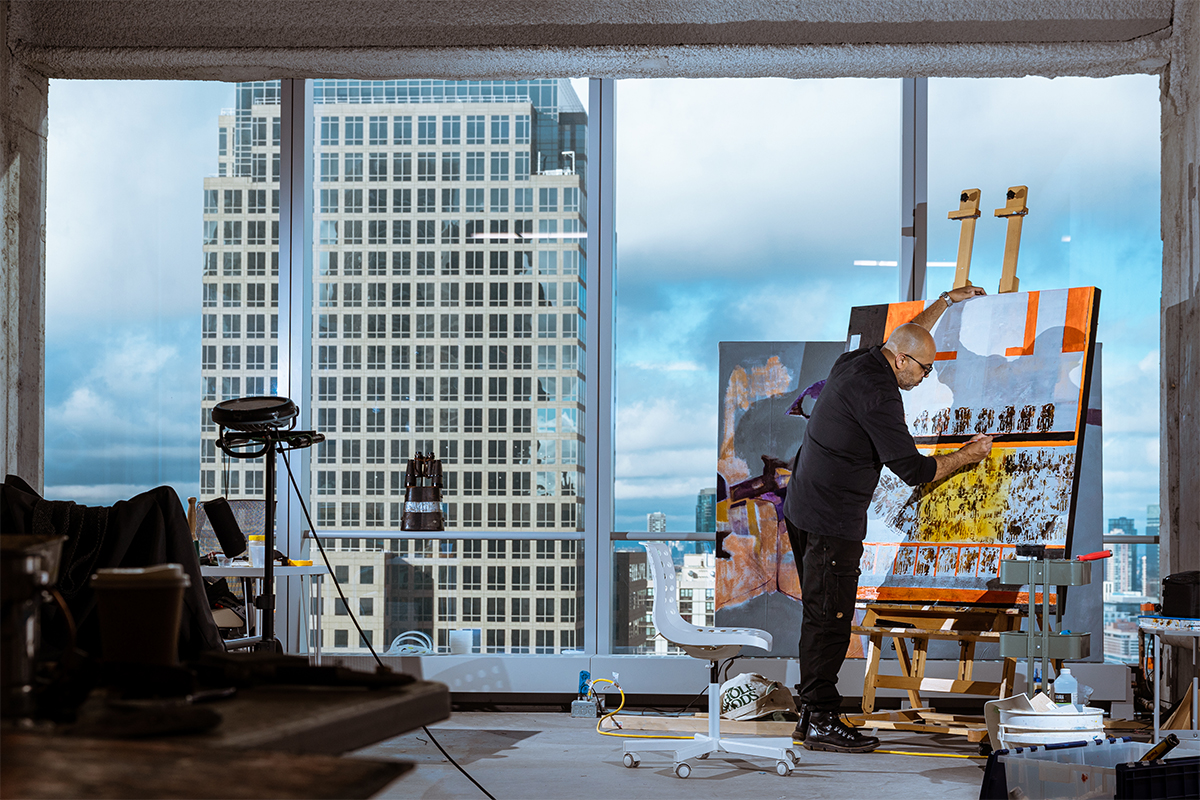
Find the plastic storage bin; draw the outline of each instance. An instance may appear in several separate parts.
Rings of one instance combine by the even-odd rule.
[[[1200,797],[1200,756],[1184,756],[1146,764],[1136,763],[1118,764],[1116,768],[1116,797],[1120,800],[1180,800]]]
[[[1117,798],[1117,766],[1137,760],[1152,747],[1149,743],[1134,742],[1128,739],[1107,739],[1099,741],[1069,743],[994,751],[989,757],[980,794],[981,800],[1007,800],[1018,797],[1034,800],[1048,800],[1052,798]]]

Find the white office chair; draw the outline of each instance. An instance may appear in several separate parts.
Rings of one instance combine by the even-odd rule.
[[[706,758],[713,753],[723,752],[775,758],[777,774],[785,776],[791,773],[799,757],[791,738],[768,738],[742,739],[722,738],[720,734],[720,684],[717,667],[720,661],[737,655],[743,646],[748,645],[770,650],[772,636],[762,629],[698,627],[684,620],[678,610],[675,570],[669,545],[664,542],[646,542],[645,546],[654,587],[652,614],[654,627],[670,642],[684,650],[687,655],[710,661],[710,681],[708,693],[708,734],[695,734],[693,741],[668,744],[666,739],[661,747],[647,746],[647,740],[625,743],[623,762],[629,769],[638,766],[641,752],[669,752],[673,754],[675,775],[686,779],[692,770],[686,759]]]

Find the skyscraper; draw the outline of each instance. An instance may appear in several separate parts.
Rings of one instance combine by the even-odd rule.
[[[1119,543],[1112,546],[1112,556],[1106,566],[1106,580],[1110,582],[1113,593],[1136,593],[1141,591],[1140,580],[1141,570],[1135,545],[1127,543]],[[1109,518],[1108,530],[1110,534],[1136,535],[1136,527],[1133,519],[1125,517]]]
[[[662,512],[651,512],[647,517],[647,532],[666,532],[666,515]]]
[[[716,488],[710,489],[703,489],[698,493],[696,505],[696,532],[716,532]]]
[[[1160,592],[1160,576],[1159,543],[1148,543],[1139,547],[1144,548],[1143,571],[1143,593],[1150,596],[1158,596]],[[1146,535],[1155,537],[1159,536],[1160,522],[1160,507],[1156,504],[1147,505]]]
[[[530,577],[531,541],[486,541],[458,538],[411,541],[361,539],[400,526],[406,462],[415,453],[436,454],[443,462],[447,530],[575,532],[581,530],[586,326],[586,114],[568,81],[337,81],[314,81],[312,425],[328,438],[311,453],[311,502],[318,531],[347,533],[338,550],[353,591],[347,595],[378,642],[408,628],[422,629],[444,645],[452,623],[479,624],[492,651],[554,651],[577,646],[575,563],[582,556],[573,539],[537,541],[537,556],[549,560]],[[210,408],[221,399],[276,392],[278,275],[279,88],[276,82],[238,84],[236,105],[219,116],[218,175],[205,179],[202,347],[201,495],[262,496],[262,462],[234,462],[219,470]],[[355,646],[339,607],[328,618],[335,645]]]

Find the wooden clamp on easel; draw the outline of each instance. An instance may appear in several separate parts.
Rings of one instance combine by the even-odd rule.
[[[987,734],[983,718],[940,714],[925,706],[920,693],[924,691],[991,696],[1002,699],[1012,694],[1016,675],[1016,659],[1004,659],[1000,681],[978,681],[973,675],[976,644],[981,643],[999,643],[1001,632],[1021,630],[1021,614],[1014,608],[927,606],[874,603],[867,605],[863,623],[853,627],[854,634],[869,636],[862,705],[863,717],[853,717],[852,722],[861,727],[965,735],[972,741],[980,741]],[[925,677],[928,646],[931,640],[957,641],[960,647],[956,678],[950,679]],[[874,712],[877,689],[901,689],[907,692],[911,708],[896,712]],[[902,675],[880,675],[879,669],[885,636],[893,641]],[[911,657],[906,644],[909,638],[913,644]]]
[[[969,276],[975,232],[976,222],[981,213],[979,208],[981,192],[977,189],[964,189],[960,195],[960,205],[958,209],[948,213],[948,219],[962,221],[954,282],[952,288],[959,288],[971,285]]]
[[[993,213],[997,217],[1007,217],[1008,221],[1002,271],[998,293],[1010,293],[1018,291],[1019,283],[1016,273],[1023,218],[1029,212],[1026,204],[1028,191],[1025,185],[1010,187],[1007,192],[1006,205]]]

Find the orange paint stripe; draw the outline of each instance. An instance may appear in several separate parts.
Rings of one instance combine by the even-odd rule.
[[[1090,329],[1090,318],[1093,305],[1093,288],[1089,287],[1069,289],[1067,303],[1063,339],[1062,352],[1067,353],[1084,351],[1087,343],[1087,334]]]
[[[957,356],[957,351],[940,351],[935,354],[935,361],[947,361],[956,360]]]
[[[884,339],[885,343],[896,328],[911,321],[924,310],[925,301],[917,301],[889,304],[887,317],[885,325]]]
[[[1039,291],[1030,291],[1028,295],[1027,315],[1023,346],[1006,348],[1006,356],[1019,356],[1032,355],[1034,348],[1034,343],[1037,326]]]
[[[1002,604],[1007,605],[1017,604],[1024,593],[1008,591],[982,590],[966,590],[918,588],[883,587],[861,587],[858,596],[858,600],[875,600],[884,601],[899,600],[922,603],[941,603],[952,602]],[[866,592],[863,590],[875,590]]]
[[[993,443],[993,448],[1017,448],[1040,447],[1076,447],[1078,440],[1076,436],[1075,438],[1058,440],[998,441]],[[942,445],[916,444],[919,450],[927,450],[948,453],[958,449],[958,445]],[[989,435],[1004,435],[992,430]]]

